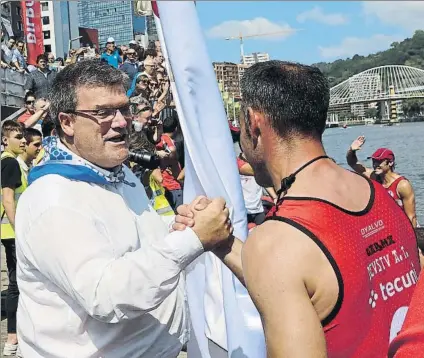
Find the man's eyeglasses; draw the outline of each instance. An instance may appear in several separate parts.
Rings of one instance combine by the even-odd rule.
[[[129,56],[132,55],[136,55],[136,53],[134,52],[127,52],[128,57]]]
[[[28,101],[24,102],[28,105],[33,104],[35,103],[34,99],[33,101]]]
[[[81,109],[77,110],[73,110],[63,111],[66,113],[79,115],[84,116],[91,118],[95,117],[94,118],[100,122],[106,122],[113,121],[116,116],[118,110],[124,118],[132,118],[133,114],[130,106],[128,105],[123,107],[117,108],[104,108],[96,110],[83,110]]]

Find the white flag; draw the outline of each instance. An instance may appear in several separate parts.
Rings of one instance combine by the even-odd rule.
[[[174,81],[171,85],[185,140],[186,156],[184,195],[185,202],[190,202],[198,195],[206,195],[210,197],[223,196],[231,210],[235,234],[240,240],[245,240],[247,233],[247,217],[233,145],[225,112],[211,62],[209,58],[196,11],[194,2],[184,1],[161,1],[152,3],[159,37],[168,66],[172,72]],[[203,255],[187,268],[187,287],[189,304],[194,334],[189,343],[188,358],[213,358],[208,347],[208,339],[228,351],[228,358],[261,358],[266,356],[264,337],[260,318],[246,290],[225,266],[211,252]]]

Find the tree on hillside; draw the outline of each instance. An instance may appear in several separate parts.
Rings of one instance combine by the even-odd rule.
[[[375,54],[371,54],[367,56],[355,55],[353,57],[344,60],[340,59],[330,63],[321,62],[313,65],[320,69],[327,77],[331,86],[337,85],[352,76],[359,73],[372,68],[387,65],[405,65],[424,69],[424,30],[417,30],[414,34],[412,38],[408,38],[401,42],[393,42],[388,50],[379,52]]]

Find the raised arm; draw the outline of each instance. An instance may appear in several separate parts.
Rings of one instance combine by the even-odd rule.
[[[361,149],[361,148],[365,142],[365,138],[364,136],[360,136],[354,141],[353,141],[347,153],[346,157],[348,165],[356,172],[365,176],[370,177],[373,171],[371,168],[367,168],[365,165],[359,162],[357,156],[356,157],[356,152]]]

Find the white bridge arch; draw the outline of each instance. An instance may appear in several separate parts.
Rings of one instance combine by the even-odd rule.
[[[416,98],[424,98],[424,70],[412,67],[401,65],[387,65],[373,68],[362,72],[353,76],[330,89],[330,108],[351,104],[357,104],[370,102],[405,99]]]

